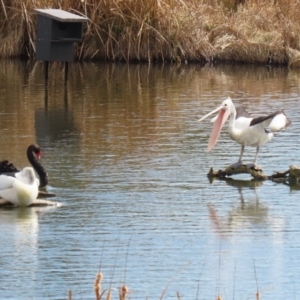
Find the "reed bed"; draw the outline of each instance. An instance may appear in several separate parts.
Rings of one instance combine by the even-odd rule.
[[[296,0],[148,0],[66,0],[62,1],[44,0],[0,0],[0,22],[1,30],[0,57],[5,58],[19,57],[34,58],[35,46],[36,16],[33,8],[59,8],[77,14],[87,16],[89,20],[85,27],[83,41],[76,48],[76,60],[97,60],[135,62],[190,62],[194,61],[203,63],[220,61],[231,62],[273,64],[284,64],[297,67],[300,63],[300,24],[299,20],[300,8]]]
[[[102,283],[103,275],[101,272],[97,272],[96,277],[94,282],[94,286],[95,300],[109,300],[116,299],[115,293],[118,293],[117,300],[125,300],[130,298],[130,291],[127,285],[123,284],[120,288],[117,289],[110,287],[102,290]],[[255,274],[255,278],[257,289],[255,293],[254,292],[252,297],[246,299],[261,300],[261,294],[258,287],[258,282],[257,282],[255,262],[253,261]],[[159,299],[159,300],[163,300],[166,291],[169,285],[172,280],[170,281],[163,291]],[[68,290],[68,300],[73,300],[73,294],[72,290]],[[178,290],[174,295],[174,299],[181,300],[180,292],[179,294]],[[215,300],[221,300],[223,299],[218,290]],[[196,300],[200,299],[199,294],[199,285],[198,287],[196,296]],[[148,296],[145,296],[145,299],[148,299]],[[234,300],[234,295],[233,298]]]
[[[102,300],[100,299],[111,300],[112,298],[112,293],[113,289],[111,287],[102,291],[102,283],[103,275],[101,272],[97,272],[94,284],[95,300]],[[118,294],[119,300],[126,300],[127,296],[129,293],[129,289],[125,284],[119,289]],[[73,298],[73,294],[71,290],[69,290],[68,295],[68,300],[72,300]]]

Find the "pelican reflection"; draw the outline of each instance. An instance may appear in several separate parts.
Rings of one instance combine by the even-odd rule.
[[[284,225],[285,223],[284,219],[280,216],[276,216],[271,213],[268,205],[259,201],[258,189],[263,185],[264,181],[252,180],[238,180],[229,178],[231,179],[222,179],[226,184],[235,188],[230,195],[236,195],[235,190],[237,191],[239,201],[232,201],[233,205],[229,209],[225,217],[220,217],[220,215],[214,204],[210,203],[208,205],[209,216],[212,223],[218,233],[222,236],[227,236],[236,232],[240,232],[246,229],[248,233],[250,228],[254,228],[260,230],[263,228],[268,230],[272,236],[276,236],[276,239],[281,239]]]

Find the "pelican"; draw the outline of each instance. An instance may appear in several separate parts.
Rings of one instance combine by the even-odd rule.
[[[35,175],[33,167],[26,167],[20,171],[22,172],[15,173],[15,177],[4,175],[0,175],[0,196],[6,200],[17,206],[28,206],[34,202],[37,198],[38,194],[39,180]]]
[[[219,107],[197,121],[200,122],[218,111],[220,113],[211,120],[214,124],[208,145],[207,151],[212,150],[217,143],[219,135],[224,124],[230,115],[228,131],[231,139],[242,145],[238,161],[232,165],[233,168],[237,168],[242,165],[242,157],[244,152],[245,146],[249,146],[256,147],[256,153],[254,163],[246,165],[248,168],[257,167],[257,163],[259,148],[273,138],[275,132],[283,130],[289,126],[291,122],[286,116],[283,111],[277,111],[269,115],[260,117],[252,117],[247,113],[241,109],[237,110],[234,105],[230,97],[228,97]]]

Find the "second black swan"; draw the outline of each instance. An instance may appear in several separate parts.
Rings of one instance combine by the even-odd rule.
[[[28,146],[27,151],[27,157],[30,163],[38,175],[40,180],[40,186],[38,187],[45,187],[48,183],[48,176],[44,168],[39,161],[39,160],[41,156],[41,150],[39,146],[35,144],[32,144]],[[13,174],[20,171],[12,164],[12,163],[7,160],[3,160],[5,161],[0,161],[0,174]]]

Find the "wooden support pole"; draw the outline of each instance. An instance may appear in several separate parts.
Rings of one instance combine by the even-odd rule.
[[[48,73],[49,65],[49,61],[45,61],[44,64],[45,79],[45,85],[49,84],[48,83]]]
[[[68,79],[68,69],[69,65],[67,61],[65,63],[64,78],[64,84],[67,85]]]

